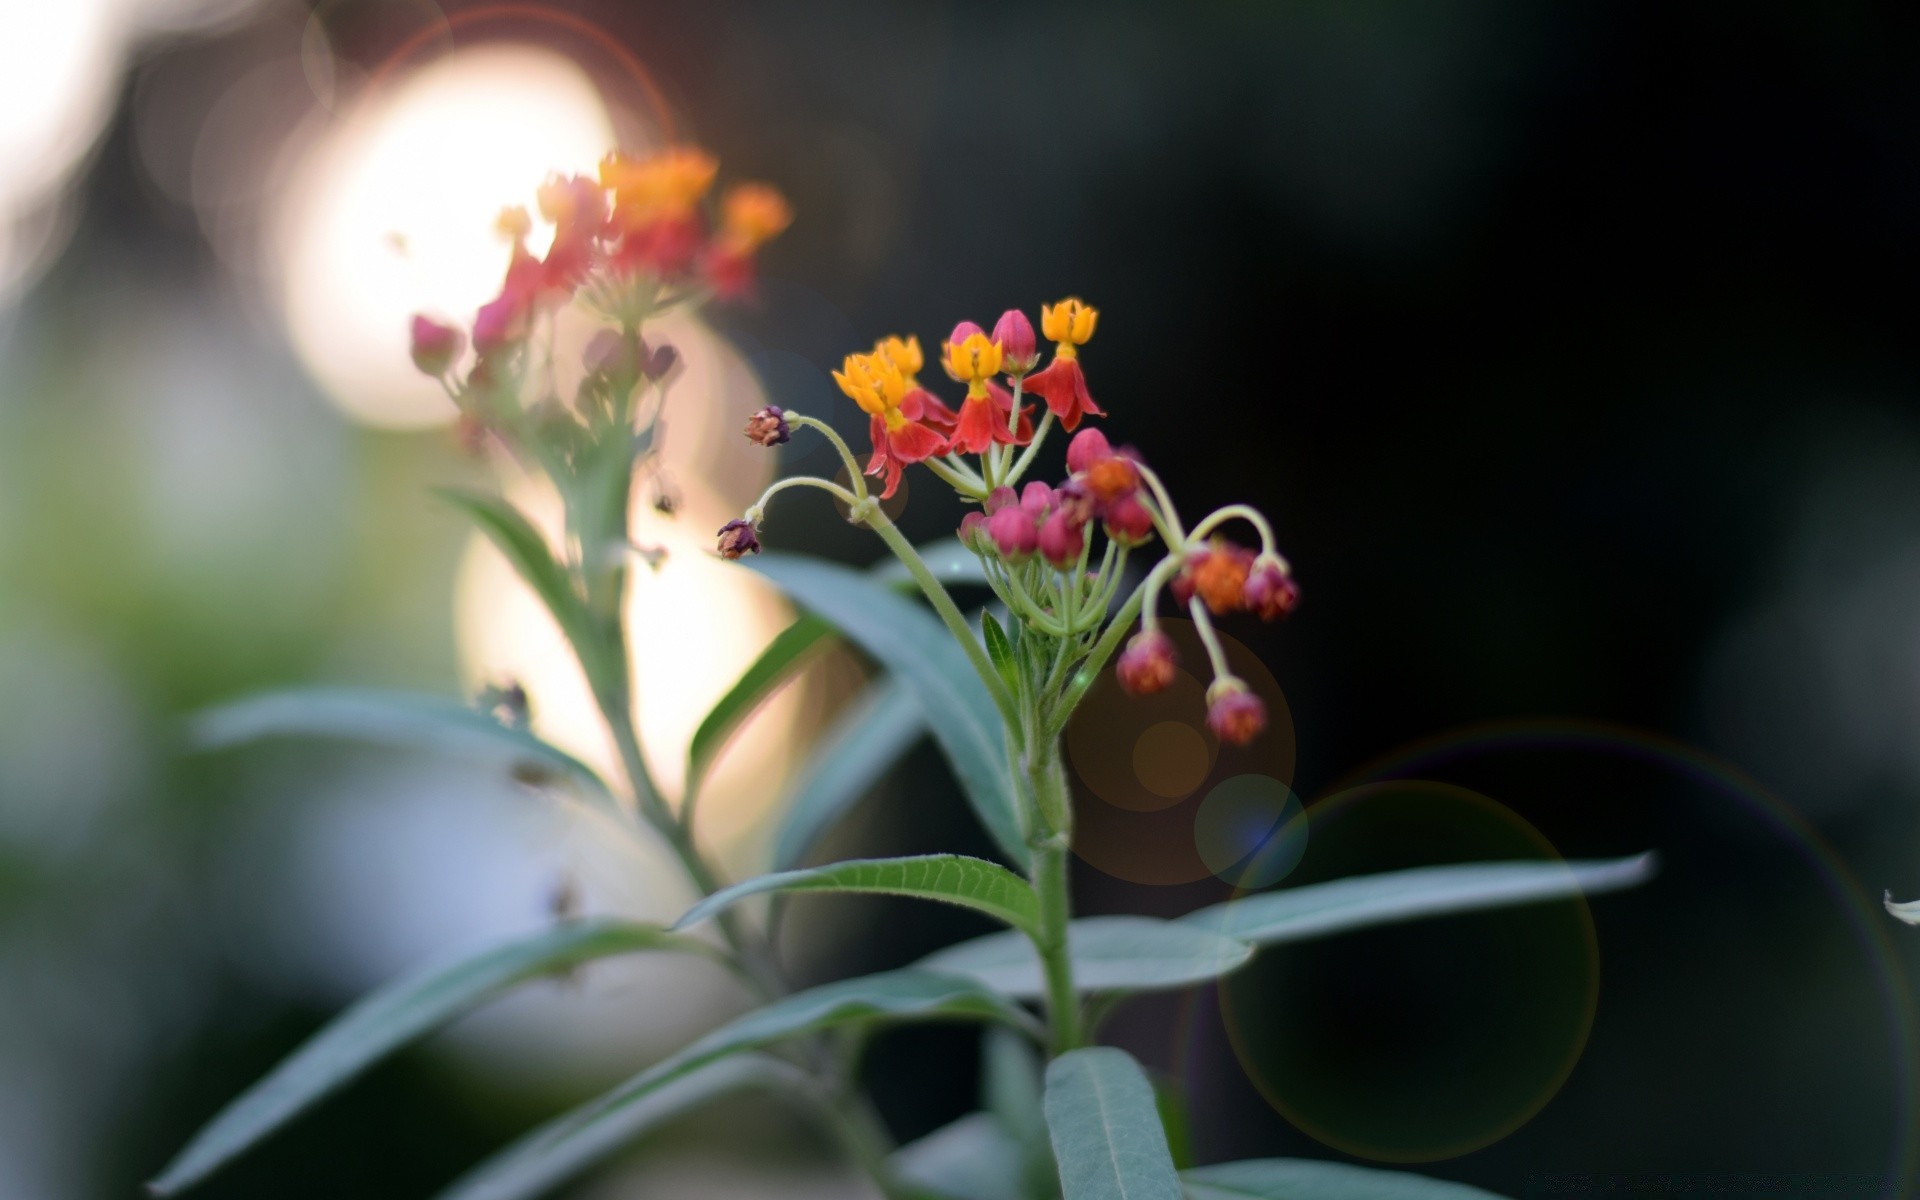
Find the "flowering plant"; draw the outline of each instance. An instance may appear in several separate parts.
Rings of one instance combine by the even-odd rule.
[[[610,955],[651,951],[718,959],[759,1005],[516,1142],[447,1189],[451,1200],[534,1196],[679,1114],[732,1090],[769,1089],[814,1113],[882,1195],[956,1200],[1400,1196],[1485,1196],[1458,1185],[1313,1161],[1270,1159],[1179,1170],[1145,1072],[1122,1050],[1093,1046],[1103,1014],[1127,994],[1204,984],[1242,967],[1261,946],[1396,921],[1627,886],[1646,877],[1649,861],[1471,864],[1396,872],[1255,894],[1172,920],[1072,917],[1068,883],[1075,827],[1061,734],[1108,663],[1127,692],[1153,694],[1175,679],[1174,647],[1157,616],[1164,597],[1190,615],[1212,670],[1205,721],[1220,742],[1251,742],[1267,723],[1263,702],[1229,667],[1212,621],[1242,612],[1273,621],[1294,609],[1300,593],[1260,511],[1232,504],[1188,525],[1145,457],[1108,441],[1082,360],[1100,313],[1074,297],[1040,308],[1040,334],[1054,345],[1045,367],[1030,318],[1011,309],[989,331],[964,321],[940,344],[939,366],[964,392],[952,405],[921,382],[925,359],[917,337],[888,337],[844,360],[833,379],[869,420],[865,466],[828,421],[775,406],[752,414],[745,434],[763,447],[803,434],[827,439],[847,470],[847,484],[804,475],[780,480],[717,537],[726,559],[758,554],[769,502],[792,488],[826,490],[893,552],[905,578],[768,553],[752,564],[807,613],[774,640],[707,716],[692,740],[685,792],[674,805],[655,780],[632,717],[635,681],[621,615],[636,550],[628,526],[635,490],[657,478],[658,426],[675,352],[643,336],[659,312],[747,288],[755,250],[788,223],[786,203],[762,184],[730,189],[711,220],[703,209],[716,164],[680,147],[646,158],[610,157],[597,178],[554,179],[539,194],[554,239],[542,256],[527,251],[530,217],[512,211],[501,224],[515,245],[502,289],[464,331],[422,317],[414,328],[414,361],[446,385],[471,439],[492,441],[554,483],[566,507],[566,536],[556,545],[500,497],[455,495],[550,612],[579,661],[627,776],[619,787],[529,731],[524,692],[497,688],[475,705],[379,692],[306,689],[244,699],[198,718],[202,743],[221,746],[289,731],[421,740],[495,755],[528,785],[602,799],[633,829],[668,845],[703,898],[672,927],[563,914],[551,928],[394,982],[355,1005],[216,1117],[151,1185],[166,1196],[191,1186],[384,1055],[506,989]],[[891,681],[828,738],[811,785],[785,811],[771,872],[729,885],[698,844],[695,799],[702,777],[752,708],[794,674],[809,648],[836,635],[863,650]],[[802,892],[883,893],[967,906],[1008,929],[946,948],[911,966],[795,992],[785,978],[765,924],[745,919],[743,900]],[[939,745],[1004,861],[948,853],[803,865],[815,841],[925,729]],[[988,1108],[900,1149],[856,1081],[861,1036],[882,1025],[930,1019],[984,1024]],[[973,504],[953,546],[914,547],[881,507],[917,465]],[[539,332],[569,303],[608,323],[589,346],[577,392],[564,401]],[[1058,484],[1029,479],[1054,428],[1071,435]],[[985,586],[998,605],[965,614],[948,586]],[[1252,529],[1257,548],[1225,537],[1234,524]]]

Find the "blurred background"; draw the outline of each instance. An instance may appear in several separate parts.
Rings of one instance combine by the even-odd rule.
[[[802,444],[775,467],[737,437],[740,416],[769,400],[859,426],[824,372],[852,348],[1078,293],[1103,310],[1086,362],[1115,440],[1137,444],[1193,511],[1245,499],[1272,513],[1306,599],[1286,625],[1228,627],[1258,684],[1291,717],[1247,760],[1209,756],[1206,779],[1281,779],[1314,811],[1292,881],[1466,858],[1662,852],[1663,874],[1643,891],[1274,951],[1221,989],[1134,1002],[1109,1029],[1187,1097],[1192,1161],[1293,1154],[1410,1164],[1512,1195],[1550,1196],[1573,1175],[1910,1179],[1919,1124],[1911,982],[1920,936],[1879,910],[1881,889],[1920,895],[1920,353],[1910,306],[1920,249],[1920,19],[1909,4],[1222,0],[1175,4],[440,3],[425,0],[0,0],[0,1198],[128,1197],[217,1108],[355,995],[411,966],[541,923],[561,891],[592,909],[671,918],[686,901],[660,855],[614,843],[508,781],[451,760],[303,742],[206,757],[182,753],[180,715],[262,685],[333,680],[462,693],[509,672],[528,680],[542,730],[589,756],[601,752],[553,632],[429,487],[494,477],[456,446],[448,403],[407,364],[404,319],[418,309],[464,318],[496,288],[506,252],[489,225],[552,170],[585,170],[610,146],[688,136],[793,197],[799,220],[768,252],[757,299],[673,332],[690,365],[668,452],[684,515],[647,527],[674,554],[635,599],[645,726],[669,781],[696,715],[785,617],[779,602],[703,548],[774,470],[831,470]],[[716,975],[636,961],[531,989],[389,1063],[205,1188],[206,1197],[421,1197],[533,1122],[626,1075],[738,1002]],[[1069,738],[1085,835],[1081,909],[1176,914],[1274,878],[1221,877],[1206,823],[1290,794],[1150,782],[1147,717],[1097,696]],[[715,1112],[580,1185],[575,1195],[844,1196],[858,1192],[792,1114],[750,1103]],[[707,836],[736,872],[755,869],[776,785],[861,667],[838,658],[772,707],[716,789]],[[818,900],[799,904],[786,949],[806,981],[898,965],[981,928],[957,910]],[[833,855],[987,849],[931,749],[922,746],[834,840]],[[972,1105],[975,1035],[935,1028],[882,1037],[867,1072],[897,1135],[918,1136]],[[804,499],[774,512],[767,544],[865,564],[878,545]],[[920,540],[950,534],[960,509],[922,485],[902,518]]]

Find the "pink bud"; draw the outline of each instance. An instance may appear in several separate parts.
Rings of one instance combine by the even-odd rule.
[[[1133,695],[1142,696],[1158,693],[1170,685],[1175,678],[1177,659],[1173,643],[1163,632],[1143,630],[1132,638],[1116,661],[1116,675],[1123,689]]]
[[[1053,506],[1055,490],[1043,482],[1035,481],[1027,484],[1021,495],[1020,506],[1036,521],[1045,518]]]
[[[969,511],[962,519],[958,533],[958,540],[969,549],[978,552],[985,552],[989,543],[987,530],[988,518],[983,512]]]
[[[1083,524],[1072,520],[1067,512],[1057,510],[1043,522],[1039,531],[1039,551],[1056,568],[1067,569],[1077,562],[1084,546]]]
[[[1151,515],[1135,494],[1129,494],[1106,506],[1104,515],[1106,532],[1110,538],[1121,545],[1130,547],[1140,545],[1151,538],[1154,531]]]
[[[1288,572],[1271,559],[1263,559],[1254,567],[1242,589],[1243,606],[1267,621],[1277,620],[1289,614],[1299,601],[1299,588]]]
[[[994,327],[992,339],[1001,345],[1004,356],[1004,369],[1010,375],[1024,375],[1038,360],[1037,344],[1034,330],[1028,319],[1020,310],[1010,309],[1003,313]]]
[[[1020,563],[1029,558],[1038,546],[1039,536],[1034,519],[1019,507],[1004,507],[988,517],[986,528],[1002,558],[1011,563]]]
[[[433,320],[423,315],[414,315],[411,326],[411,352],[414,363],[425,374],[438,378],[445,373],[464,348],[465,336],[459,329]]]
[[[1210,701],[1207,719],[1209,727],[1222,742],[1244,746],[1254,740],[1265,728],[1267,719],[1264,704],[1237,680],[1222,679],[1210,689]]]
[[[984,330],[978,325],[969,321],[962,321],[955,326],[948,340],[951,344],[959,345],[965,342],[969,336],[978,334],[984,336]]]
[[[1011,487],[1005,485],[994,488],[988,495],[984,503],[984,511],[989,517],[1004,507],[1014,506],[1019,503],[1019,498]]]
[[[1114,456],[1108,439],[1099,429],[1089,426],[1075,435],[1067,447],[1066,460],[1069,471],[1078,474],[1085,472],[1098,462]]]

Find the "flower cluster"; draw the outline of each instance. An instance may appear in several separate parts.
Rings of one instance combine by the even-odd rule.
[[[500,293],[479,309],[467,331],[421,315],[412,320],[413,361],[424,373],[445,380],[458,402],[472,392],[505,389],[540,316],[552,314],[578,298],[628,331],[665,309],[710,295],[735,296],[751,286],[756,251],[790,224],[792,212],[778,191],[762,183],[733,184],[714,204],[708,201],[719,169],[715,160],[701,150],[681,145],[639,158],[615,152],[601,162],[596,176],[553,176],[537,191],[537,213],[554,231],[545,253],[536,255],[527,247],[533,219],[524,208],[509,208],[501,213],[496,228],[513,246]],[[451,376],[469,342],[475,354],[463,382]]]
[[[719,552],[732,559],[759,550],[758,525],[773,493],[804,484],[835,492],[858,519],[887,534],[891,529],[861,476],[881,478],[880,500],[894,496],[908,466],[922,464],[980,509],[965,516],[958,537],[980,559],[988,582],[1021,629],[1036,676],[1017,680],[1036,709],[1066,715],[1137,616],[1143,625],[1115,662],[1118,680],[1131,693],[1146,695],[1169,687],[1178,670],[1172,641],[1158,628],[1157,603],[1163,589],[1192,616],[1215,676],[1208,693],[1208,725],[1221,740],[1242,745],[1258,735],[1267,723],[1263,703],[1230,670],[1210,618],[1245,611],[1271,621],[1292,611],[1300,595],[1263,515],[1244,505],[1227,506],[1187,529],[1158,477],[1133,447],[1115,447],[1098,427],[1079,428],[1066,447],[1067,477],[1058,483],[1022,482],[1052,427],[1073,431],[1089,418],[1106,416],[1092,397],[1079,353],[1096,331],[1100,312],[1074,297],[1041,308],[1040,331],[1055,347],[1044,369],[1032,323],[1018,309],[1003,313],[990,334],[974,322],[959,323],[941,345],[940,366],[965,392],[953,407],[919,381],[925,360],[917,337],[886,337],[867,352],[848,354],[833,379],[868,417],[872,451],[862,472],[840,436],[819,420],[770,406],[749,419],[746,435],[761,446],[783,443],[796,425],[813,428],[834,443],[848,468],[853,490],[808,476],[783,480],[719,534]],[[1114,609],[1130,555],[1158,537],[1168,549],[1122,605]],[[1262,543],[1256,552],[1220,537],[1219,527],[1236,519],[1254,527]],[[1093,556],[1095,527],[1105,535],[1101,555]],[[1038,423],[1029,396],[1045,401]]]

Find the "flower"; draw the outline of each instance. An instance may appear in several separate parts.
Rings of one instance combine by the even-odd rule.
[[[888,336],[875,343],[874,352],[890,361],[900,370],[908,389],[902,400],[903,410],[910,412],[917,403],[921,413],[915,417],[944,435],[952,432],[958,421],[957,414],[918,382],[918,375],[925,362],[917,337]]]
[[[706,277],[719,296],[739,296],[750,288],[754,277],[753,256],[760,246],[781,232],[792,222],[792,210],[780,192],[765,183],[745,183],[731,187],[721,200],[721,226],[704,266]]]
[[[1009,375],[1018,377],[1026,374],[1038,361],[1037,345],[1033,327],[1025,315],[1019,309],[1009,309],[1001,315],[992,332],[992,339],[1001,346],[1005,357],[1004,368]]]
[[[1133,695],[1144,696],[1161,692],[1173,682],[1177,668],[1177,657],[1171,639],[1157,630],[1143,630],[1133,636],[1116,661],[1116,676],[1123,689]]]
[[[1090,339],[1097,325],[1098,311],[1071,297],[1052,306],[1042,306],[1042,332],[1056,344],[1053,361],[1044,369],[1025,380],[1026,389],[1042,397],[1066,430],[1074,431],[1084,416],[1104,416],[1105,412],[1095,404],[1087,388],[1084,373],[1078,362],[1078,348]]]
[[[1223,676],[1209,688],[1207,721],[1210,728],[1221,741],[1236,745],[1245,745],[1254,740],[1265,728],[1267,720],[1264,703],[1249,691],[1243,682],[1230,676]]]
[[[609,226],[620,235],[610,260],[616,269],[626,273],[645,272],[665,277],[683,275],[699,256],[706,235],[697,214],[697,205],[711,187],[718,165],[712,157],[693,147],[676,147],[639,160],[615,152],[602,161],[599,170],[600,183],[614,194]]]
[[[745,433],[749,440],[763,447],[785,444],[790,440],[791,430],[784,416],[784,410],[778,406],[768,406],[751,415],[746,424]]]
[[[968,393],[960,408],[956,426],[948,441],[948,452],[983,453],[994,443],[1014,443],[1017,439],[1006,418],[1011,412],[1011,397],[1007,396],[1004,407],[989,387],[989,381],[1000,372],[1003,360],[1003,348],[972,323],[961,323],[943,348],[945,366],[950,376],[967,385]]]
[[[721,556],[729,560],[736,560],[746,555],[759,553],[761,547],[756,530],[751,522],[744,519],[734,519],[722,526],[718,533],[717,549]]]
[[[1244,605],[1244,590],[1253,562],[1253,553],[1229,543],[1216,541],[1209,547],[1191,555],[1176,582],[1175,596],[1183,604],[1196,595],[1216,616],[1238,610]]]
[[[896,491],[905,466],[944,452],[944,438],[919,420],[924,413],[923,402],[909,390],[905,376],[890,358],[878,353],[847,355],[842,370],[833,373],[838,386],[870,416],[870,434],[875,450],[864,473],[871,475],[885,474],[885,486],[880,498],[890,498]]]
[[[1270,557],[1264,557],[1257,561],[1242,589],[1242,602],[1244,607],[1266,621],[1272,621],[1287,616],[1299,601],[1299,588],[1283,564]]]
[[[411,354],[416,367],[429,376],[438,377],[445,374],[465,346],[465,335],[458,329],[422,315],[414,315],[411,325]]]

